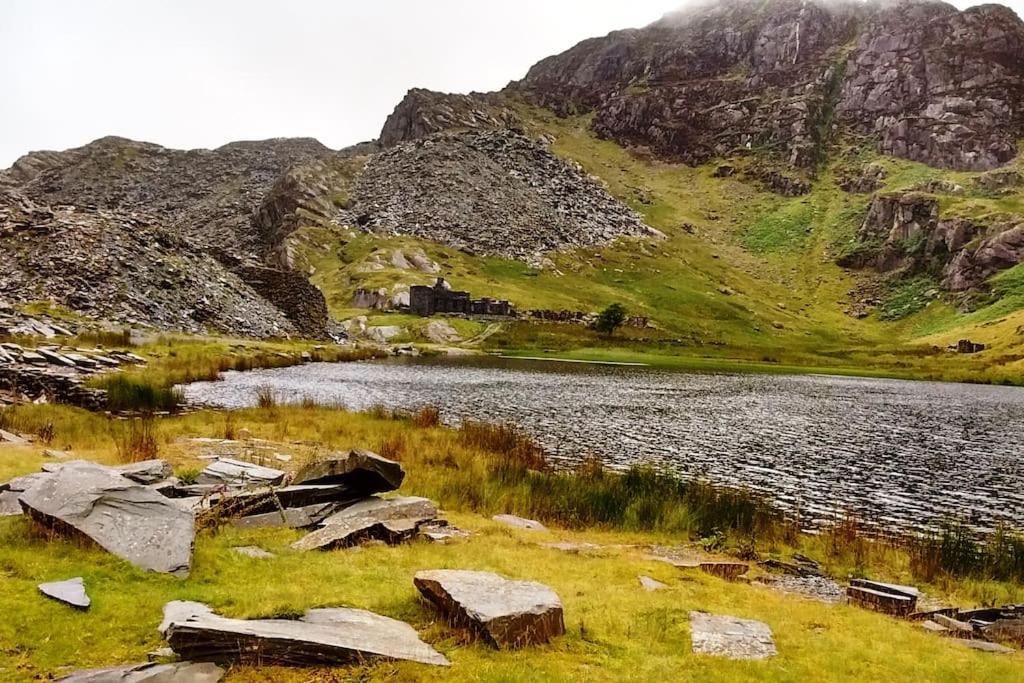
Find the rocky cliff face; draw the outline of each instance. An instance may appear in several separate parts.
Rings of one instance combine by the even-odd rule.
[[[789,168],[811,171],[824,159],[835,136],[866,136],[884,153],[950,169],[989,170],[1015,156],[1017,140],[1024,136],[1024,24],[1010,9],[989,5],[959,11],[947,3],[919,0],[860,2],[853,0],[729,0],[694,5],[641,29],[614,32],[605,37],[586,40],[563,53],[543,60],[504,92],[565,114],[593,113],[593,131],[622,144],[648,148],[664,158],[695,164],[735,154],[756,154]],[[509,124],[494,114],[494,96],[445,96],[413,90],[385,125],[382,140],[405,140],[440,129]]]

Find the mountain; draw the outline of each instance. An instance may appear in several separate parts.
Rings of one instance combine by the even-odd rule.
[[[693,4],[644,28],[612,32],[543,60],[500,92],[459,95],[412,89],[383,124],[379,139],[336,152],[307,139],[233,143],[215,150],[180,151],[109,137],[71,151],[31,153],[0,174],[0,295],[22,304],[49,298],[80,314],[171,329],[323,336],[359,302],[388,300],[435,273],[482,295],[510,298],[520,309],[592,310],[617,299],[655,323],[659,343],[775,351],[800,347],[822,354],[839,345],[944,341],[969,331],[1015,350],[1024,302],[1024,197],[1018,143],[1024,136],[1024,23],[1008,8],[988,4],[962,11],[939,1],[728,0]],[[385,291],[384,297],[353,297],[359,291]]]

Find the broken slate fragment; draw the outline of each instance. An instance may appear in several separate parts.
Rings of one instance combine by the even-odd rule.
[[[84,581],[80,576],[63,581],[39,584],[38,588],[43,595],[67,604],[77,609],[86,610],[90,607],[91,601],[85,590]]]
[[[562,604],[557,594],[547,586],[536,582],[511,580],[490,572],[454,570],[419,571],[414,578],[414,585],[424,597],[438,608],[453,625],[470,629],[489,644],[499,649],[510,649],[546,643],[555,637],[565,633]]]
[[[492,517],[492,520],[512,527],[536,531],[547,531],[546,527],[538,521],[524,518],[509,514],[501,514]]]
[[[405,474],[400,464],[364,449],[352,449],[345,453],[336,454],[326,459],[308,463],[301,468],[296,475],[293,483],[297,485],[302,484],[338,484],[346,486],[351,492],[353,497],[366,497],[374,494],[398,489],[403,481]]]
[[[338,521],[322,527],[293,543],[291,547],[296,550],[328,550],[348,547],[369,541],[382,541],[389,545],[396,545],[410,540],[416,535],[418,528],[425,520],[418,518],[392,519],[379,520],[364,517]]]
[[[318,525],[328,515],[335,509],[335,505],[328,503],[321,503],[302,507],[291,507],[269,512],[240,517],[233,520],[232,525],[239,528],[306,528]]]
[[[144,569],[186,577],[189,571],[194,537],[194,516],[147,487],[133,482],[107,468],[86,463],[69,463],[45,477],[19,496],[24,511],[38,522],[66,533],[71,532],[87,537],[108,551]]]
[[[14,491],[0,491],[0,517],[13,516],[17,516],[22,514],[22,509],[19,500],[20,492]]]
[[[223,679],[224,670],[212,663],[176,662],[165,664],[149,663],[127,666],[76,672],[56,680],[66,683],[217,683]]]
[[[227,663],[257,663],[261,665],[304,666],[334,666],[379,661],[405,660],[433,665],[448,666],[450,661],[420,639],[415,630],[408,624],[363,610],[344,608],[315,609],[307,611],[300,620],[272,619],[243,620],[221,617],[199,603],[169,603],[165,608],[165,619],[161,627],[172,649],[182,658]]]
[[[692,649],[694,653],[721,656],[737,660],[753,660],[764,659],[777,655],[771,628],[762,622],[723,615],[714,615],[702,612],[692,611],[690,615],[692,638]]]
[[[196,483],[200,485],[224,485],[237,487],[255,485],[276,486],[281,484],[286,473],[283,471],[229,458],[219,458],[202,470],[197,478]]]
[[[125,477],[138,483],[149,485],[166,480],[173,476],[173,469],[170,464],[163,460],[153,459],[114,467],[113,469]]]
[[[426,498],[418,497],[406,497],[380,498],[375,496],[357,501],[324,519],[321,524],[328,525],[342,522],[355,518],[370,518],[380,521],[408,518],[433,519],[437,514],[437,509],[433,502]]]

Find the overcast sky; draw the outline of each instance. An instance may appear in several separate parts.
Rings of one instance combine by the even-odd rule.
[[[233,140],[310,135],[335,148],[375,137],[387,116],[411,86],[455,92],[495,90],[524,75],[531,64],[587,38],[621,28],[646,25],[683,3],[679,0],[524,0],[496,2],[461,0],[0,0],[0,169],[30,150],[70,148],[112,134],[180,148],[214,147]],[[1024,0],[1008,2],[1022,15]]]

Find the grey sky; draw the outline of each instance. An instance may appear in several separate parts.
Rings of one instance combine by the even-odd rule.
[[[335,148],[376,136],[385,118],[410,86],[453,92],[497,89],[522,76],[535,61],[568,48],[582,39],[620,28],[645,25],[683,3],[679,0],[525,0],[498,2],[455,0],[0,0],[0,81],[4,96],[0,112],[0,169],[30,150],[73,148],[110,133],[179,148],[214,147],[233,140],[288,136],[312,136]],[[1023,15],[1024,0],[1006,3]]]

